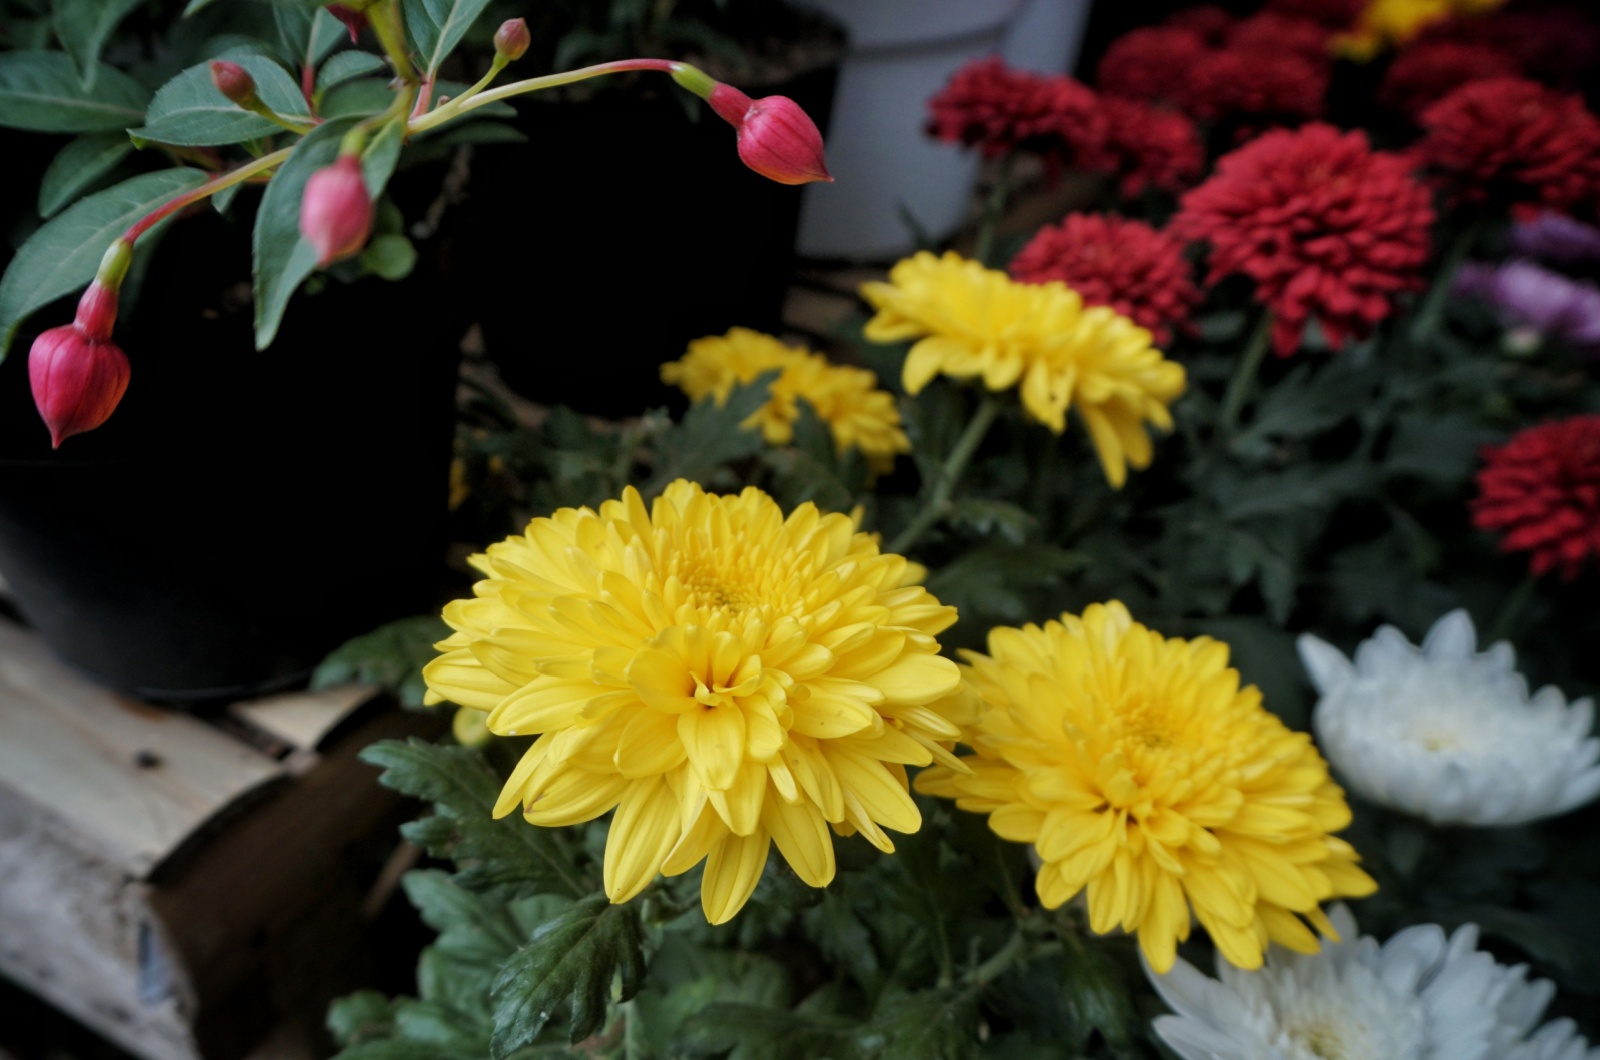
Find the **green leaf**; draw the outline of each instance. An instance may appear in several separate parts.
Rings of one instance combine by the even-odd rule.
[[[1410,476],[1447,483],[1463,483],[1478,470],[1483,446],[1499,440],[1499,434],[1468,416],[1456,413],[1439,415],[1411,412],[1400,416],[1384,464],[1386,474]]]
[[[402,883],[408,898],[426,924],[441,934],[436,945],[443,951],[468,962],[497,966],[516,952],[523,942],[522,932],[503,901],[483,896],[462,888],[446,873],[436,870],[415,870],[405,874]]]
[[[60,133],[78,133],[120,130],[133,126],[143,118],[148,92],[120,70],[96,63],[93,88],[85,88],[70,59],[65,54],[39,51],[0,53],[0,125],[32,131]]]
[[[374,1039],[386,1037],[391,1033],[393,1024],[393,1006],[387,997],[374,990],[362,990],[334,1001],[330,1006],[326,1019],[326,1027],[339,1045],[347,1046]]]
[[[1037,526],[1036,518],[1020,506],[1003,500],[978,498],[962,498],[951,505],[947,519],[953,525],[964,528],[981,537],[996,537],[1015,545],[1023,545]]]
[[[436,656],[433,644],[449,635],[449,627],[436,615],[430,614],[397,620],[346,642],[327,656],[312,675],[311,686],[314,690],[355,682],[377,685],[391,692],[406,706],[421,707],[426,688],[421,675],[421,668]]]
[[[370,746],[361,753],[362,760],[385,769],[378,779],[383,786],[435,803],[435,815],[405,826],[403,833],[435,857],[452,858],[461,868],[456,879],[462,886],[504,895],[559,891],[574,896],[588,892],[575,867],[569,832],[532,826],[515,814],[496,820],[492,813],[503,783],[478,751],[458,746],[438,745],[414,738],[408,742],[386,741]]]
[[[979,1020],[976,992],[969,990],[937,990],[908,994],[893,995],[885,999],[858,1038],[858,1044],[875,1060],[966,1060],[977,1055]]]
[[[334,1060],[444,1060],[436,1043],[400,1040],[381,1040],[363,1043],[346,1048],[336,1055]]]
[[[397,281],[404,278],[412,272],[417,260],[417,252],[411,241],[403,235],[392,234],[374,237],[360,257],[361,264],[369,271],[386,280]]]
[[[38,211],[41,217],[49,218],[111,171],[135,149],[126,136],[119,133],[85,135],[69,142],[52,160],[41,181],[38,200]]]
[[[98,61],[105,42],[118,23],[139,4],[142,0],[52,0],[52,24],[64,50],[77,66],[85,89],[92,89],[103,66]]]
[[[789,1010],[742,1003],[715,1003],[707,1006],[688,1021],[685,1038],[694,1055],[723,1055],[734,1048],[733,1056],[742,1060],[814,1060],[825,1057],[831,1060],[851,1060],[862,1055],[852,1037],[857,1025],[853,1022],[831,1014]]]
[[[430,78],[434,76],[445,58],[454,50],[470,27],[487,6],[489,0],[404,0],[404,13],[406,24],[421,56],[421,65]]]
[[[221,94],[212,80],[208,61],[189,67],[162,86],[151,101],[145,125],[129,133],[137,139],[182,146],[215,146],[269,137],[282,131],[277,125],[236,105]],[[233,48],[218,57],[241,65],[254,78],[259,98],[274,111],[294,120],[309,122],[306,103],[293,79],[275,60],[246,48]]]
[[[596,1032],[604,1025],[613,977],[620,977],[620,1002],[635,995],[644,977],[643,932],[636,905],[612,906],[602,893],[582,898],[563,914],[537,929],[527,944],[501,968],[490,990],[495,1009],[491,1054],[499,1059],[532,1042],[562,1003],[571,1002],[569,1038],[574,1043]]]
[[[307,66],[315,68],[347,32],[341,23],[323,7],[314,9],[292,4],[274,3],[273,15],[278,29],[282,56],[292,69]]]
[[[659,445],[660,466],[644,493],[656,493],[678,478],[704,482],[710,479],[728,462],[752,456],[763,448],[764,440],[759,430],[745,428],[740,425],[768,401],[770,386],[779,373],[775,370],[764,373],[748,383],[734,387],[722,405],[710,397],[697,401]]]
[[[208,176],[199,170],[178,167],[137,176],[86,197],[39,228],[18,251],[0,284],[0,360],[5,355],[22,321],[36,310],[89,284],[107,248],[134,223],[178,194],[202,185]],[[149,233],[142,242],[151,243]]]
[[[358,50],[349,50],[333,55],[321,67],[316,76],[315,92],[320,95],[336,85],[383,70],[386,66],[385,61],[373,54]]]

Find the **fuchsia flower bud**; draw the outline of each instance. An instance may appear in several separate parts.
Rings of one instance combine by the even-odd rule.
[[[94,429],[106,421],[120,402],[129,382],[130,368],[125,354],[110,338],[117,311],[118,289],[104,285],[97,279],[81,297],[74,323],[46,330],[34,341],[29,354],[30,386],[36,406],[51,433],[53,448],[58,448],[67,437]]]
[[[360,31],[367,25],[368,20],[364,10],[358,10],[343,4],[329,4],[326,10],[344,24],[348,31],[352,43],[358,43]]]
[[[531,45],[531,36],[525,20],[521,17],[505,21],[494,34],[494,44],[497,56],[501,57],[507,62],[515,61],[523,56]]]
[[[816,181],[832,181],[825,164],[823,139],[816,125],[794,100],[781,96],[771,96],[753,100],[733,86],[718,83],[707,98],[713,109],[736,128],[738,155],[754,171],[779,183],[795,185]]]
[[[359,252],[367,242],[374,223],[374,207],[363,177],[359,156],[352,153],[340,156],[335,163],[314,173],[307,182],[302,199],[299,227],[302,234],[317,252],[319,266],[323,267]]]
[[[226,60],[213,60],[209,65],[213,83],[224,97],[241,106],[247,106],[256,101],[257,96],[255,83],[251,75],[240,65]]]

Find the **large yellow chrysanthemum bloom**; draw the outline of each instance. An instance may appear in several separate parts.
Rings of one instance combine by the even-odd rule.
[[[1480,13],[1501,5],[1504,0],[1369,0],[1352,30],[1335,38],[1333,42],[1334,51],[1344,57],[1363,62],[1369,61],[1386,47],[1406,44],[1431,24],[1454,16]]]
[[[1153,454],[1146,422],[1166,431],[1173,425],[1167,406],[1185,390],[1185,371],[1152,346],[1150,333],[1107,307],[1085,308],[1078,294],[1059,282],[1026,285],[949,251],[941,257],[922,252],[895,265],[887,282],[865,283],[861,293],[878,311],[865,327],[866,338],[876,342],[916,341],[904,365],[904,386],[914,395],[940,373],[959,379],[979,379],[994,392],[1019,385],[1023,408],[1058,434],[1064,430],[1067,407],[1074,407],[1083,420],[1109,482],[1117,488],[1124,484],[1128,466],[1147,467]]]
[[[661,366],[662,381],[680,388],[692,401],[711,396],[719,405],[725,402],[736,384],[749,383],[764,373],[777,369],[780,373],[770,386],[768,402],[741,425],[747,429],[760,429],[769,444],[784,445],[792,441],[799,399],[806,400],[830,429],[839,452],[857,447],[876,472],[891,471],[895,455],[911,451],[893,395],[877,387],[877,377],[868,370],[835,364],[808,350],[786,346],[773,336],[737,326],[722,336],[709,336],[691,342],[684,358]]]
[[[958,666],[939,656],[935,635],[954,623],[955,611],[909,580],[907,560],[884,552],[847,517],[803,505],[785,519],[775,501],[757,489],[720,497],[679,479],[649,509],[633,488],[599,509],[562,509],[472,559],[485,578],[443,612],[454,632],[423,672],[432,696],[489,712],[488,728],[499,735],[540,734],[506,784],[494,812],[501,816],[520,806],[533,825],[562,826],[592,820],[615,808],[604,856],[604,885],[613,903],[633,898],[659,874],[678,875],[705,859],[702,906],[713,924],[732,918],[753,892],[773,842],[800,878],[821,888],[834,876],[834,855],[828,829],[860,833],[886,853],[894,848],[884,828],[909,834],[921,827],[903,767],[939,760],[960,767],[944,748],[960,731],[929,705],[959,686]]]
[[[1349,807],[1307,735],[1291,731],[1264,708],[1257,688],[1240,686],[1225,645],[1207,638],[1168,639],[1134,622],[1121,603],[1111,602],[1039,627],[997,628],[989,636],[989,656],[969,651],[963,694],[979,702],[966,742],[978,753],[965,759],[970,775],[937,766],[918,775],[917,790],[956,799],[961,808],[990,815],[990,827],[1003,838],[1034,845],[1041,861],[1036,888],[1044,906],[1055,908],[1086,889],[1091,929],[1135,931],[1150,965],[1163,974],[1173,966],[1177,942],[1188,937],[1192,911],[1230,962],[1244,969],[1258,968],[1269,940],[1303,953],[1320,947],[1303,920],[1332,935],[1319,903],[1339,896],[1363,896],[1376,889],[1349,844],[1329,834],[1350,823]]]

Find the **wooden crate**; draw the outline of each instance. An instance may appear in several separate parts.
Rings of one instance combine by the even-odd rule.
[[[364,959],[363,912],[378,866],[394,851],[405,810],[355,755],[376,739],[438,729],[439,718],[402,712],[360,686],[241,702],[208,719],[129,700],[93,685],[58,662],[31,632],[0,618],[0,971],[136,1055],[151,1060],[234,1060],[259,1047],[276,1060],[308,1054],[300,1024],[314,1026],[328,998],[358,985]]]

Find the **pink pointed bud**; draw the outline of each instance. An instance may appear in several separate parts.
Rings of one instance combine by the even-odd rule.
[[[347,28],[352,43],[357,43],[361,31],[369,22],[364,10],[357,10],[343,4],[329,4],[326,9]]]
[[[222,60],[213,60],[209,65],[213,83],[222,95],[236,104],[245,106],[256,101],[257,96],[255,83],[251,75],[241,66],[233,62]]]
[[[719,83],[707,98],[713,109],[736,128],[738,154],[744,163],[758,173],[780,183],[794,185],[818,181],[832,181],[825,164],[823,139],[816,125],[792,99],[780,96],[769,96],[753,100],[738,89]]]
[[[505,21],[494,34],[494,43],[496,54],[508,62],[514,61],[521,58],[531,45],[531,36],[525,20],[521,17]]]
[[[75,323],[46,330],[34,341],[29,354],[30,384],[36,407],[51,433],[53,449],[70,436],[92,430],[105,422],[116,408],[126,390],[131,372],[125,353],[109,339],[116,315],[117,291],[94,282],[81,298]]]
[[[339,157],[335,163],[314,173],[306,183],[301,206],[300,231],[317,252],[319,266],[323,267],[359,252],[370,237],[374,219],[374,207],[363,178],[359,157],[351,154]]]

